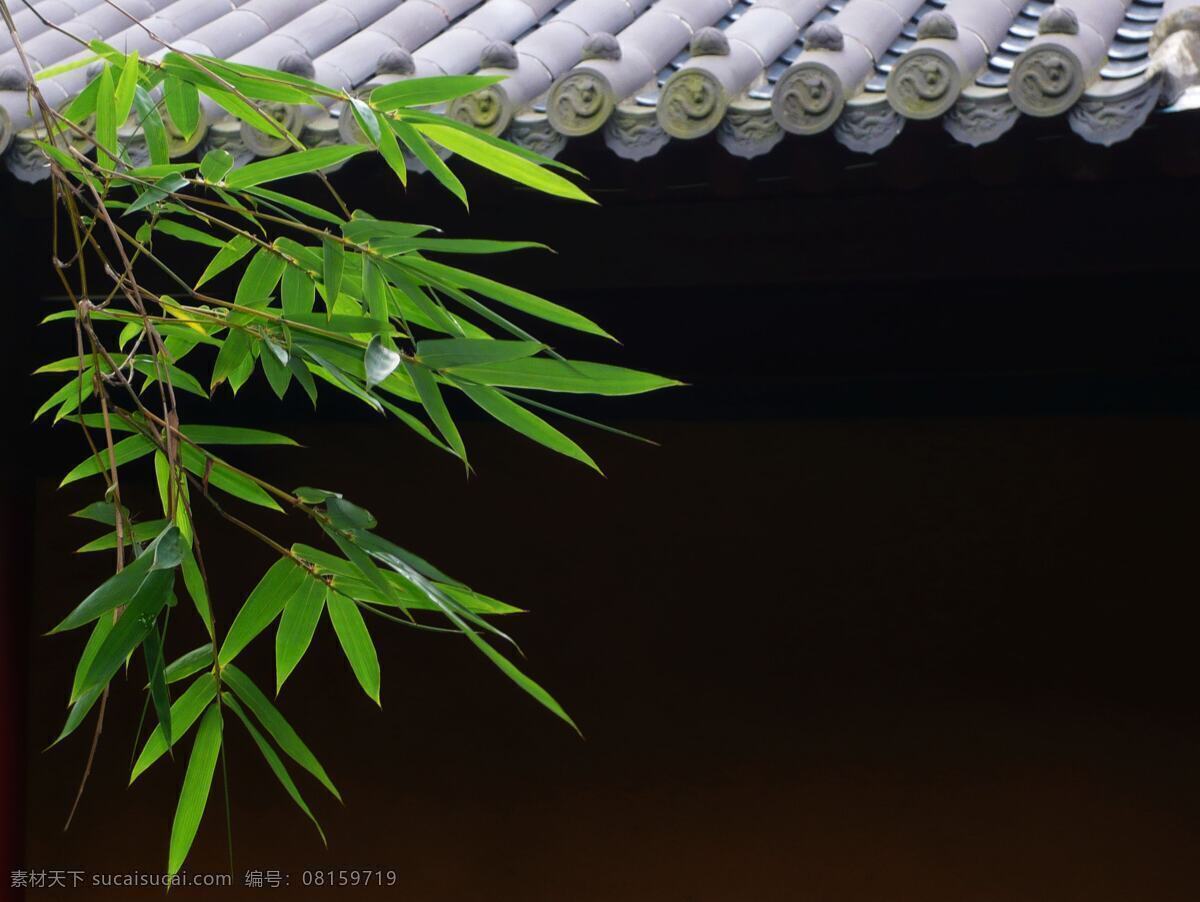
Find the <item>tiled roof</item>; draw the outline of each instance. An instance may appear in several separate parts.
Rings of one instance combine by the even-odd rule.
[[[309,75],[338,89],[365,90],[384,82],[415,76],[480,72],[507,76],[502,82],[452,103],[448,113],[549,155],[559,152],[568,138],[600,131],[611,150],[633,160],[655,153],[671,139],[695,139],[712,132],[729,152],[748,157],[767,152],[787,135],[814,135],[828,130],[852,150],[872,153],[890,144],[908,119],[939,118],[953,137],[973,146],[998,139],[1021,116],[1065,116],[1071,128],[1086,140],[1107,145],[1128,138],[1157,106],[1176,110],[1200,105],[1200,8],[1184,0],[741,0],[179,0],[31,0],[15,17],[34,66],[47,67],[79,54],[79,45],[61,32],[105,40],[123,50],[161,55],[163,41],[193,52]],[[15,51],[0,35],[0,145],[10,169],[25,179],[37,177],[35,129]],[[172,152],[188,153],[199,143],[229,147],[241,159],[284,152],[286,145],[205,107],[205,126],[189,141],[175,140]],[[275,113],[310,145],[358,139],[355,123],[337,109],[279,108]],[[87,69],[78,69],[38,82],[52,103],[65,103],[87,83]],[[39,15],[62,28],[47,28]]]

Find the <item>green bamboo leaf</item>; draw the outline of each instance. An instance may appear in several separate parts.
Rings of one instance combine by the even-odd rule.
[[[297,381],[308,396],[315,409],[317,401],[317,391],[313,377],[306,363],[299,356],[292,354],[287,364]]]
[[[250,163],[227,176],[225,182],[230,189],[239,190],[284,178],[316,171],[335,165],[365,151],[366,147],[358,145],[333,145],[294,152]]]
[[[168,521],[160,519],[133,524],[132,533],[126,528],[124,536],[124,541],[127,547],[135,542],[143,542],[151,540],[168,525]],[[77,549],[77,553],[87,553],[115,549],[117,545],[117,534],[115,530],[89,542]]]
[[[466,622],[454,605],[448,603],[443,593],[436,591],[428,591],[431,587],[418,577],[413,584],[426,592],[427,596],[458,629],[507,676],[528,694],[578,732],[578,727],[561,706],[545,689],[526,675],[495,649]],[[372,554],[406,579],[413,579],[415,573],[392,555],[386,553]],[[477,617],[472,617],[471,622],[488,625]]]
[[[212,259],[195,285],[197,289],[218,274],[236,263],[250,251],[254,245],[251,239],[242,235],[234,235]]]
[[[428,143],[422,134],[409,124],[388,119],[387,123],[395,133],[397,137],[409,150],[434,176],[443,186],[453,194],[469,209],[469,205],[465,188],[459,180]]]
[[[136,85],[133,102],[139,125],[146,141],[149,157],[152,164],[167,164],[169,160],[169,149],[164,122],[155,102],[142,86]]]
[[[577,393],[613,396],[637,394],[683,384],[677,381],[649,373],[605,364],[582,361],[563,361],[545,358],[528,358],[502,363],[455,367],[451,373],[486,385],[569,393]]]
[[[85,718],[102,694],[105,687],[102,685],[94,687],[81,695],[70,707],[67,719],[60,733],[48,748],[56,745],[75,731]]]
[[[387,164],[392,168],[402,185],[407,185],[407,166],[403,153],[399,147],[395,133],[391,128],[382,128],[376,142],[381,155]]]
[[[421,258],[405,257],[404,266],[438,282],[443,282],[455,288],[473,291],[532,316],[579,331],[615,340],[612,336],[591,320],[573,311],[545,299],[524,291],[469,272],[434,261]]]
[[[301,795],[287,771],[282,760],[266,739],[253,724],[233,695],[229,693],[222,693],[222,700],[240,719],[262,754],[272,771],[296,804],[309,818],[317,829],[323,844],[327,844],[325,836],[318,822]]]
[[[234,165],[234,158],[228,151],[221,148],[215,148],[207,152],[200,162],[200,173],[207,182],[221,182]]]
[[[220,349],[214,363],[212,376],[210,382],[210,389],[214,389],[227,380],[232,380],[233,376],[251,355],[252,341],[249,335],[239,329],[231,329]]]
[[[179,871],[190,849],[206,806],[222,742],[222,723],[219,705],[213,704],[207,709],[198,729],[181,790],[172,827],[169,852],[168,875],[174,875]]]
[[[93,387],[91,383],[94,370],[89,366],[84,368],[83,372],[72,378],[48,397],[39,408],[33,417],[35,421],[53,407],[59,406],[59,410],[55,417],[55,422],[72,412],[78,407],[80,393],[85,400],[91,398],[93,393]]]
[[[155,230],[179,239],[220,249],[226,247],[226,242],[206,232],[175,221],[160,217],[154,224]]]
[[[174,388],[207,398],[208,394],[194,376],[174,365],[160,361],[157,368],[153,359],[146,356],[139,356],[134,362],[134,368],[147,377],[143,385],[143,392],[148,385],[159,382],[159,366],[165,371]]]
[[[407,107],[443,103],[484,88],[501,81],[500,76],[454,75],[402,79],[374,89],[369,96],[370,106],[377,110],[385,112]]]
[[[419,251],[442,253],[474,255],[489,255],[529,249],[550,250],[547,246],[539,242],[523,241],[506,241],[482,239],[448,239],[416,237],[412,238],[391,238],[372,241],[372,247],[380,253],[389,256]]]
[[[542,419],[492,388],[453,380],[453,384],[461,390],[477,405],[503,424],[552,450],[581,462],[599,472],[599,468],[594,461],[579,445]]]
[[[186,590],[203,622],[210,637],[214,636],[214,629],[207,589],[197,561],[191,548],[185,547],[181,570]]]
[[[241,305],[259,307],[264,306],[273,295],[274,291],[280,280],[286,266],[285,260],[278,254],[265,248],[260,248],[250,260],[239,283],[235,298],[235,302]]]
[[[280,691],[284,682],[298,664],[310,645],[317,624],[325,604],[326,586],[323,582],[310,578],[303,582],[300,590],[287,601],[276,634],[275,648],[276,656],[276,694]]]
[[[199,98],[196,86],[173,76],[167,75],[163,84],[165,103],[168,115],[175,128],[186,140],[194,134],[199,124]]]
[[[112,169],[116,164],[110,153],[117,153],[117,127],[114,90],[111,67],[105,64],[100,72],[95,114],[95,130],[97,153],[97,164],[104,169]]]
[[[364,369],[366,377],[366,386],[368,390],[382,382],[396,370],[400,363],[400,354],[386,345],[379,336],[375,335],[371,339],[364,353]]]
[[[325,499],[325,507],[331,523],[337,528],[353,530],[374,528],[377,524],[375,517],[367,510],[339,496],[333,496]]]
[[[362,615],[354,601],[336,593],[327,593],[327,607],[332,624],[345,654],[357,679],[365,692],[377,705],[381,705],[380,696],[380,670],[377,653]]]
[[[154,554],[144,552],[123,569],[116,573],[95,589],[62,621],[49,632],[56,633],[74,629],[95,619],[119,606],[128,604],[138,591],[150,570]]]
[[[335,226],[340,226],[345,220],[317,206],[293,197],[260,187],[245,189],[244,193],[270,202]]]
[[[283,314],[289,317],[299,314],[311,314],[314,308],[315,300],[315,284],[308,274],[296,266],[289,266],[284,270],[282,278],[281,299]]]
[[[143,189],[139,195],[125,210],[123,215],[130,215],[166,199],[169,194],[176,193],[188,185],[187,179],[177,173],[173,173],[161,179],[154,184]]]
[[[342,245],[331,238],[322,238],[324,297],[327,314],[332,315],[335,302],[341,290],[345,261],[345,255]]]
[[[320,763],[275,707],[247,676],[232,664],[223,669],[223,678],[241,702],[246,705],[283,751],[294,761],[314,776],[340,801],[340,794],[330,780]]]
[[[317,374],[332,384],[363,401],[381,414],[383,409],[379,400],[348,376],[335,364],[307,346],[302,346],[301,350],[319,367]]]
[[[311,579],[304,570],[288,558],[281,558],[266,573],[251,593],[239,611],[230,627],[218,656],[220,665],[224,667],[254,638],[278,616],[290,599],[300,592],[305,581]]]
[[[167,684],[178,682],[212,666],[213,662],[212,643],[209,642],[190,651],[179,657],[164,668],[164,679]]]
[[[558,174],[493,144],[481,140],[471,133],[443,125],[422,123],[414,127],[424,135],[452,152],[490,171],[545,193],[570,199],[591,203],[596,202],[573,183]]]
[[[361,279],[363,299],[366,310],[372,318],[386,325],[389,316],[387,286],[382,272],[369,256],[363,254],[362,259],[362,266]]]
[[[114,104],[115,110],[115,121],[119,124],[124,123],[128,118],[131,112],[139,73],[139,57],[138,52],[135,48],[125,59],[115,90]]]
[[[90,520],[105,525],[116,527],[116,508],[112,502],[104,501],[98,501],[90,504],[84,508],[71,514],[72,517]],[[127,521],[129,517],[129,510],[122,505],[121,510]]]
[[[248,103],[234,93],[213,87],[205,87],[202,92],[231,116],[270,136],[283,139],[294,138],[273,118],[264,114],[257,106]]]
[[[177,743],[188,731],[216,696],[217,682],[212,673],[203,673],[171,705],[171,731],[173,743]],[[169,749],[161,726],[156,726],[147,739],[133,766],[129,781],[130,785]]]
[[[538,342],[483,339],[435,339],[422,341],[416,344],[417,359],[427,366],[438,369],[505,362],[532,356],[546,349],[546,345]]]
[[[190,424],[181,426],[179,430],[184,436],[199,445],[278,445],[298,447],[298,442],[281,434],[252,428],[217,425]]]
[[[174,579],[174,570],[151,570],[145,578],[97,652],[82,682],[81,692],[108,682],[154,626],[159,613],[169,600]]]
[[[176,525],[170,524],[163,531],[154,543],[151,570],[168,570],[173,569],[181,564],[183,553],[183,542],[180,530]]]
[[[181,462],[186,469],[200,477],[206,478],[209,485],[247,502],[276,511],[282,510],[272,497],[260,486],[248,477],[234,471],[220,461],[213,461],[211,468],[207,466],[208,458],[201,452],[189,444],[181,444],[179,449]]]
[[[431,373],[421,365],[410,364],[407,360],[402,360],[403,365],[419,395],[421,402],[433,423],[449,445],[463,462],[468,463],[464,444],[456,426],[442,397],[438,386]]]
[[[114,614],[109,614],[96,619],[92,631],[76,666],[73,678],[70,699],[76,699],[84,696],[84,681],[99,649],[103,644],[115,624]]]
[[[351,96],[348,100],[348,104],[354,118],[363,133],[373,145],[379,146],[381,138],[381,127],[376,113],[364,102],[359,98]]]
[[[142,642],[142,648],[148,674],[150,695],[160,726],[164,733],[164,738],[168,748],[172,743],[170,726],[171,720],[171,705],[169,693],[164,673],[165,665],[161,637],[156,625],[147,632]]]
[[[288,365],[288,353],[283,349],[267,339],[265,352],[260,354],[260,360],[265,375],[273,391],[280,399],[284,398],[292,376],[292,372]]]

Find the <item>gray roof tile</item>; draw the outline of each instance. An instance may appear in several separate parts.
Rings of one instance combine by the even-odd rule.
[[[786,131],[804,135],[827,131],[851,149],[874,153],[895,138],[907,118],[938,118],[954,138],[973,145],[998,139],[1021,115],[1066,116],[1070,128],[1087,140],[1107,144],[1129,137],[1160,103],[1174,109],[1200,108],[1200,76],[1191,60],[1200,57],[1200,8],[1187,0],[737,0],[177,0],[119,0],[147,26],[134,25],[106,0],[35,0],[14,15],[36,67],[81,57],[79,46],[39,21],[38,14],[85,40],[96,37],[145,55],[165,52],[148,31],[189,50],[262,66],[311,71],[323,82],[353,92],[405,77],[490,71],[506,80],[450,105],[449,114],[542,151],[556,154],[568,137],[600,131],[610,149],[633,160],[656,152],[673,138],[688,139],[711,133],[731,153],[752,157],[777,145]],[[0,144],[10,169],[25,178],[41,175],[31,141],[37,135],[10,43],[0,36]],[[229,147],[240,160],[283,152],[288,146],[225,120],[221,109],[205,106],[206,124],[193,142],[175,141],[172,152],[186,154],[199,141]],[[355,141],[362,137],[336,104],[331,108],[270,110],[307,142]],[[86,84],[87,70],[77,69],[39,83],[52,103],[65,103]]]

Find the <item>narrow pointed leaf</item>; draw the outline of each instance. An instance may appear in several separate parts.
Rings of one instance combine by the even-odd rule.
[[[196,86],[169,75],[164,81],[164,98],[167,111],[173,125],[185,139],[191,137],[195,132],[199,123],[199,100]]]
[[[503,363],[473,365],[453,368],[453,374],[484,384],[503,387],[612,396],[637,394],[683,384],[678,381],[645,372],[605,364],[582,361],[563,361],[546,358],[527,358]]]
[[[301,584],[301,588],[286,604],[276,634],[275,646],[276,658],[276,694],[280,691],[284,682],[298,664],[310,645],[316,627],[325,604],[326,586],[319,580],[308,578]]]
[[[219,652],[219,661],[222,667],[229,663],[243,648],[278,616],[290,599],[300,591],[304,581],[312,581],[305,571],[288,558],[282,558],[271,567],[252,591],[234,619]]]
[[[505,362],[535,355],[548,347],[540,342],[458,338],[460,339],[438,339],[421,341],[416,344],[417,355],[420,361],[428,366],[436,369]]]
[[[189,760],[178,802],[172,827],[169,852],[168,873],[172,876],[179,871],[192,845],[207,803],[222,741],[222,723],[219,705],[214,704],[209,707],[200,723]]]
[[[583,463],[600,473],[601,471],[591,457],[576,443],[544,420],[492,388],[461,382],[456,380],[454,384],[482,409],[507,426],[533,440],[559,453]]]
[[[355,675],[366,694],[378,705],[380,701],[380,669],[377,653],[366,625],[356,603],[350,599],[336,593],[328,593],[327,598],[327,609],[336,634]]]
[[[82,691],[107,682],[117,671],[155,625],[156,618],[169,599],[175,574],[174,569],[150,571],[97,652],[83,682]]]
[[[340,795],[316,758],[275,707],[247,676],[232,664],[223,670],[223,678],[236,695],[250,710],[283,751],[298,764],[313,775],[340,801]]]
[[[467,462],[466,450],[460,434],[446,406],[437,383],[431,373],[424,366],[411,364],[405,359],[403,364],[431,420],[446,441],[464,463]]]
[[[242,722],[274,774],[297,805],[309,818],[315,826],[323,844],[327,844],[325,836],[317,820],[304,800],[281,759],[269,742],[255,726],[232,694],[224,693],[221,700],[231,709]]]
[[[171,732],[174,744],[185,735],[216,695],[217,683],[211,673],[199,676],[171,705]],[[156,726],[149,736],[133,766],[129,782],[133,781],[167,752],[168,745],[161,727]]]
[[[159,722],[159,727],[163,730],[165,742],[169,747],[172,743],[171,724],[171,704],[165,676],[165,666],[161,638],[157,625],[148,631],[142,643],[142,647],[148,674],[150,697]]]
[[[250,163],[236,170],[226,177],[225,182],[230,189],[242,189],[281,179],[322,169],[336,165],[368,149],[362,145],[333,145],[289,153],[281,156]]]
[[[181,681],[204,669],[211,667],[213,663],[212,648],[211,641],[184,654],[166,666],[164,670],[164,680],[169,684]]]

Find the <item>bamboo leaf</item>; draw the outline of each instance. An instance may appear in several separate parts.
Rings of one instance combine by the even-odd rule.
[[[199,126],[199,97],[195,85],[170,75],[165,78],[163,85],[165,105],[172,123],[185,140],[190,138]]]
[[[278,445],[298,447],[298,442],[281,434],[259,429],[219,425],[208,425],[190,424],[181,426],[179,430],[184,436],[199,445]]]
[[[446,102],[484,88],[501,81],[501,76],[454,75],[403,79],[374,88],[369,97],[370,104],[374,109],[385,112],[412,106],[421,106]]]
[[[323,582],[315,579],[306,579],[297,593],[287,601],[276,634],[275,648],[276,656],[276,694],[280,691],[284,682],[298,664],[310,645],[325,602],[327,588]]]
[[[213,661],[212,650],[212,643],[209,642],[190,651],[179,657],[164,668],[164,678],[167,684],[175,683],[187,678],[212,665]]]
[[[294,761],[314,776],[340,801],[341,797],[316,758],[275,707],[247,676],[232,664],[223,669],[223,678],[239,699],[254,715],[283,751]]]
[[[210,672],[199,676],[172,704],[170,714],[173,743],[177,743],[190,729],[216,695],[217,681]],[[169,749],[166,738],[160,726],[156,726],[147,739],[131,771],[130,785]]]
[[[281,256],[265,248],[260,248],[251,259],[245,270],[239,283],[235,297],[235,302],[244,306],[263,307],[268,302],[280,280],[287,264]]]
[[[221,182],[234,165],[234,158],[228,151],[222,148],[214,148],[206,153],[200,163],[200,173],[207,182]]]
[[[444,282],[455,288],[473,291],[532,316],[579,331],[611,339],[611,335],[589,319],[576,312],[530,293],[463,270],[434,261],[421,258],[406,257],[403,262],[405,266],[436,281]]]
[[[125,529],[124,540],[127,547],[136,542],[144,542],[152,539],[167,526],[168,521],[160,519],[133,524],[132,531]],[[115,549],[117,545],[117,534],[114,530],[80,547],[76,553],[87,553]]]
[[[127,120],[132,108],[139,72],[138,52],[135,48],[125,59],[115,90],[114,104],[115,110],[115,120],[119,125]]]
[[[104,169],[112,169],[116,164],[110,153],[117,153],[117,127],[114,90],[111,67],[105,64],[100,72],[95,114],[95,130],[97,153],[97,164]]]
[[[95,619],[121,605],[128,604],[138,591],[150,570],[153,559],[152,548],[149,548],[123,569],[112,576],[94,590],[62,621],[49,632],[56,633],[74,629]]]
[[[191,548],[185,546],[181,570],[186,590],[203,622],[210,637],[214,636],[214,629],[207,589],[197,561]]]
[[[327,593],[327,607],[332,624],[345,654],[358,681],[366,694],[380,706],[380,670],[377,653],[362,615],[354,601],[336,593]]]
[[[324,297],[327,314],[332,315],[335,302],[341,290],[345,261],[345,255],[342,245],[338,242],[330,238],[322,238]]]
[[[141,85],[137,85],[134,94],[133,103],[138,119],[138,123],[145,138],[151,164],[167,164],[169,160],[169,149],[164,122],[155,102]]]
[[[222,741],[222,723],[219,705],[213,704],[208,708],[198,728],[176,810],[171,832],[168,869],[169,876],[179,871],[190,849],[206,806]]]
[[[132,435],[118,441],[112,447],[113,457],[118,467],[143,457],[154,451],[154,445],[143,435]],[[60,488],[79,480],[108,470],[110,466],[109,455],[105,449],[101,448],[99,454],[93,454],[70,470],[59,484]]]
[[[456,339],[437,339],[421,341],[416,344],[417,359],[425,365],[439,370],[448,368],[474,365],[500,363],[532,356],[546,349],[546,345],[539,342],[460,338]]]
[[[172,743],[170,726],[171,720],[171,704],[164,672],[165,667],[161,637],[156,626],[148,631],[142,643],[142,647],[148,674],[150,695],[160,726],[164,733],[164,739],[169,748]]]
[[[213,461],[211,468],[206,467],[208,459],[204,454],[189,444],[180,444],[180,458],[184,467],[196,475],[207,479],[209,485],[247,502],[276,511],[282,510],[270,495],[259,485],[248,477],[234,471],[220,461]]]
[[[56,745],[75,731],[85,718],[102,694],[105,687],[103,685],[94,687],[83,694],[71,705],[66,722],[56,739],[51,743],[50,747]]]
[[[637,394],[683,384],[677,381],[649,373],[605,364],[582,361],[563,361],[546,358],[528,358],[501,363],[473,365],[453,368],[452,373],[486,385],[569,393],[578,393],[614,396]]]
[[[236,263],[252,249],[253,241],[248,237],[241,235],[234,235],[212,259],[195,285],[197,289],[218,274]]]
[[[174,569],[152,569],[147,575],[97,652],[83,681],[81,692],[106,683],[124,663],[127,658],[142,642],[149,631],[155,627],[156,618],[169,599],[175,575]]]
[[[294,152],[250,163],[227,176],[225,180],[227,187],[234,190],[243,189],[284,178],[312,172],[336,165],[368,149],[362,145],[333,145]]]
[[[266,573],[252,591],[234,619],[219,652],[218,660],[222,667],[229,663],[242,649],[277,617],[291,598],[299,593],[304,582],[309,579],[304,570],[288,558],[280,558]]]
[[[387,123],[399,139],[409,150],[434,176],[441,184],[461,201],[465,207],[469,207],[466,191],[461,182],[431,147],[420,132],[406,123],[388,120]]]
[[[316,828],[323,844],[327,845],[325,836],[317,820],[304,800],[281,759],[267,740],[255,726],[232,694],[224,693],[221,699],[240,719],[262,754],[272,771],[296,804],[309,818]]]
[[[457,428],[442,397],[438,386],[431,373],[421,365],[415,365],[403,360],[403,365],[419,395],[421,402],[432,421],[448,444],[466,465],[467,459],[465,447]]]
[[[596,202],[573,183],[562,176],[538,165],[521,156],[478,138],[474,134],[444,125],[422,123],[414,127],[428,138],[456,154],[490,171],[545,193],[565,198],[591,203]]]
[[[462,382],[454,379],[454,384],[481,408],[505,425],[552,450],[581,462],[595,470],[601,472],[592,458],[575,442],[542,419],[492,388]]]

